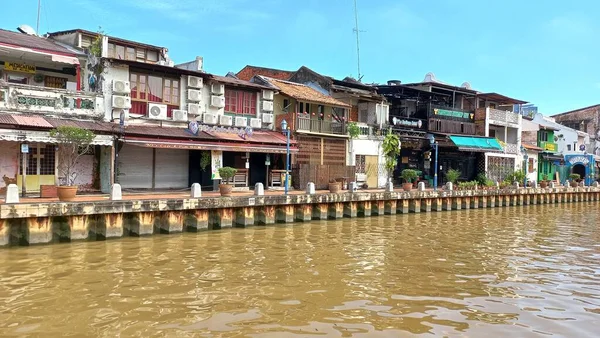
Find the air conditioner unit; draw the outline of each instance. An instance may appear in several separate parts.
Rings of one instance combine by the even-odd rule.
[[[188,103],[187,107],[188,109],[188,114],[191,115],[200,115],[202,114],[201,109],[201,105],[196,103]]]
[[[112,85],[112,93],[129,94],[130,92],[130,82],[126,81],[117,80],[113,80]]]
[[[273,99],[274,94],[273,91],[269,90],[263,90],[262,93],[262,97],[264,100],[268,100],[272,101]]]
[[[201,100],[201,92],[200,90],[188,89],[187,94],[187,100],[189,101],[196,102],[200,102]]]
[[[273,110],[273,102],[271,101],[262,101],[262,109],[263,111],[272,112]]]
[[[206,112],[203,116],[203,123],[205,124],[216,125],[218,121],[217,116],[218,115],[207,113]]]
[[[273,123],[274,118],[274,114],[264,113],[262,115],[262,122],[269,124]]]
[[[222,84],[215,83],[211,84],[211,93],[215,95],[223,95],[224,93],[224,85]]]
[[[131,101],[130,97],[126,96],[114,95],[112,97],[112,107],[115,108],[126,109],[130,109],[131,107]]]
[[[225,107],[225,98],[222,96],[217,96],[213,95],[212,97],[211,95],[211,105],[212,107],[221,108]]]
[[[166,120],[167,118],[167,105],[161,104],[152,103],[148,103],[148,115],[147,117],[151,119]]]
[[[193,88],[203,88],[203,80],[201,77],[193,76],[188,76],[188,80],[187,83],[188,87]]]
[[[219,115],[219,124],[225,126],[232,126],[233,119],[232,116],[223,115]]]
[[[237,127],[247,127],[248,119],[244,117],[235,117],[234,125]]]
[[[172,119],[175,121],[183,121],[187,122],[188,120],[188,112],[185,110],[173,110],[172,113]]]
[[[262,127],[262,123],[261,119],[257,118],[251,118],[250,121],[250,127],[253,128],[260,128]]]

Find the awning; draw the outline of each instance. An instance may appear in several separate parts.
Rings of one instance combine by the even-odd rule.
[[[565,160],[564,157],[559,155],[547,153],[542,153],[541,156],[543,160],[554,161],[563,161]]]
[[[56,139],[51,137],[49,132],[43,131],[14,130],[9,129],[0,129],[0,141],[8,141],[24,143],[24,142],[47,143],[51,143],[55,144],[58,143]],[[112,135],[96,135],[95,139],[92,142],[93,145],[109,146],[113,146],[114,139]]]
[[[451,135],[449,137],[454,144],[462,151],[481,152],[503,152],[503,149],[496,139],[492,138],[479,137],[463,136],[459,136]]]
[[[234,152],[269,153],[274,153],[285,154],[287,151],[286,146],[254,144],[248,143],[232,143],[204,142],[183,140],[167,139],[151,139],[132,137],[127,137],[122,140],[128,144],[136,146],[153,148],[168,149],[197,150],[214,150]],[[299,151],[297,147],[290,147],[290,153],[296,153]]]

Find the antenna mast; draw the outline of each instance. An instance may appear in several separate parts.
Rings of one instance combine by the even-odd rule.
[[[360,65],[360,58],[359,37],[359,28],[358,23],[357,4],[357,0],[354,0],[355,24],[354,33],[355,31],[356,37],[357,58],[358,79],[359,82],[362,78],[361,74]]]
[[[40,14],[41,4],[41,0],[38,0],[37,18],[36,25],[36,34],[40,35],[39,34],[39,30]]]

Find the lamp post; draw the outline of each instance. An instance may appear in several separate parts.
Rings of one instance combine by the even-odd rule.
[[[429,140],[431,145],[435,151],[434,164],[434,178],[433,183],[435,192],[437,190],[438,182],[438,146],[439,146],[437,141],[435,141],[435,138],[433,134],[429,134]]]
[[[285,184],[284,190],[286,196],[288,193],[288,182],[290,159],[290,131],[287,124],[286,120],[284,119],[281,123],[281,127],[282,131],[286,136],[286,160],[285,175],[284,186]]]

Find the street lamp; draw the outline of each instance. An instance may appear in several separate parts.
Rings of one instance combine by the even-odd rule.
[[[438,152],[439,146],[437,141],[435,141],[435,138],[433,134],[429,134],[429,140],[431,145],[435,151],[434,170],[434,180],[433,182],[434,186],[434,190],[437,190],[438,182]]]
[[[288,182],[290,159],[290,131],[287,124],[286,120],[284,119],[281,123],[281,127],[282,131],[286,136],[286,161],[285,174],[285,178],[284,182],[285,186],[284,190],[286,196],[288,193]]]

